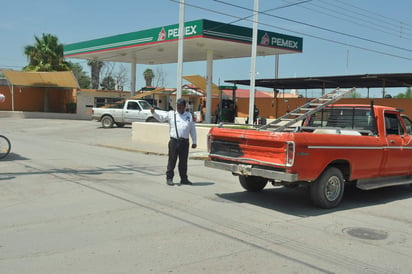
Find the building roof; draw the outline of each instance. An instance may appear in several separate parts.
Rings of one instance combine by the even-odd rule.
[[[354,87],[359,88],[369,88],[392,87],[412,87],[412,73],[394,73],[390,74],[364,74],[358,75],[336,76],[305,77],[299,78],[264,79],[256,79],[255,86],[277,89],[312,89],[335,88],[339,87],[342,88],[350,88]],[[224,82],[243,85],[250,85],[250,80],[229,80]]]
[[[204,94],[205,93],[207,84],[207,79],[199,75],[189,75],[187,76],[183,76],[183,80],[184,79],[189,82],[193,85],[192,88],[196,88],[202,90]],[[219,93],[219,88],[216,84],[212,83],[212,95],[218,95]]]
[[[15,86],[39,87],[58,88],[74,88],[78,89],[79,87],[78,83],[72,72],[73,71],[51,72],[28,72],[8,70],[2,70],[2,72],[7,79],[9,83]]]
[[[151,29],[117,35],[64,45],[64,57],[69,58],[74,58],[105,61],[144,64],[156,64],[177,63],[178,41],[179,36],[178,32],[179,24],[175,24]],[[207,60],[207,50],[213,50],[213,60],[233,58],[251,57],[252,29],[240,26],[202,19],[185,23],[184,54],[184,62]],[[303,48],[303,38],[261,30],[258,30],[258,37],[257,56],[263,56],[280,54],[301,53]]]

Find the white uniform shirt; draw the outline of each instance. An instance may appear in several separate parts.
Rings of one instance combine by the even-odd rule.
[[[197,144],[197,140],[196,129],[191,113],[186,111],[182,114],[176,111],[171,111],[164,113],[160,113],[154,112],[152,116],[161,122],[169,122],[169,133],[170,137],[174,138],[178,138],[176,132],[175,122],[174,120],[176,116],[176,124],[179,138],[189,139],[189,135],[191,136],[193,144]]]

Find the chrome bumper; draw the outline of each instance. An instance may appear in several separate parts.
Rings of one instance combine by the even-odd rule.
[[[278,171],[274,171],[252,167],[252,165],[224,163],[210,160],[206,160],[203,164],[207,167],[219,169],[229,171],[236,175],[257,176],[269,179],[287,182],[294,182],[298,181],[298,175],[296,174],[287,173]]]

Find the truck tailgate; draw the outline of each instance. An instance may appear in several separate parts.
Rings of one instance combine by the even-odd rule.
[[[262,165],[272,167],[286,168],[286,157],[287,139],[290,143],[290,138],[286,137],[291,133],[261,131],[246,129],[212,128],[209,134],[209,160],[256,165]]]

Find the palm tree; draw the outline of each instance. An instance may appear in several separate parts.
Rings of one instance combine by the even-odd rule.
[[[64,48],[63,44],[59,43],[58,39],[56,36],[49,34],[45,34],[43,33],[41,38],[34,35],[35,41],[34,45],[29,45],[24,47],[24,54],[28,57],[29,64],[22,69],[25,71],[65,71],[70,70],[70,65],[65,61],[63,51],[64,53]]]
[[[99,88],[100,78],[100,74],[101,70],[104,65],[104,63],[103,61],[95,60],[90,60],[89,59],[88,64],[91,68],[91,73],[92,89],[97,89]]]
[[[152,69],[146,69],[143,74],[146,84],[147,88],[149,86],[152,86],[152,81],[155,76]]]

